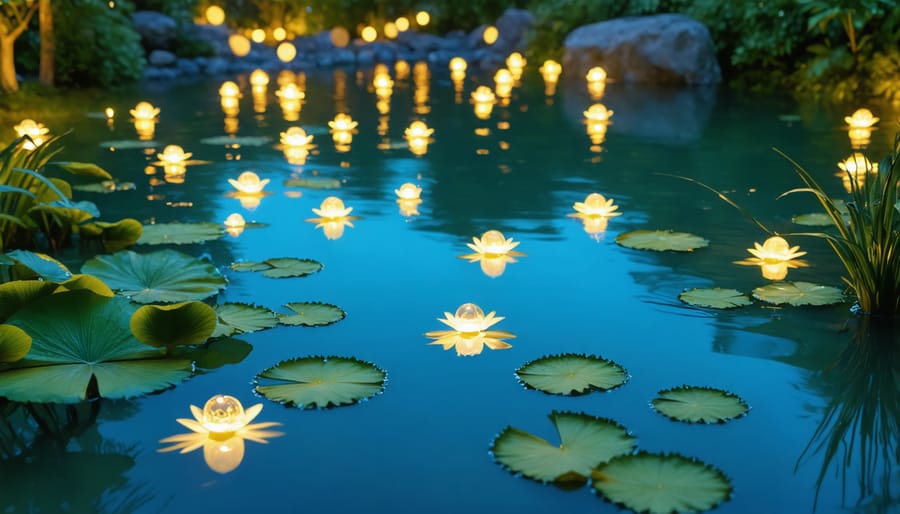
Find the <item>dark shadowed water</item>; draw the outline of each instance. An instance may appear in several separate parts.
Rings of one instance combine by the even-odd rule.
[[[728,312],[682,305],[677,296],[685,288],[722,286],[748,292],[767,283],[757,267],[733,265],[767,236],[710,192],[663,174],[690,176],[723,191],[780,233],[793,231],[790,217],[816,209],[810,197],[777,195],[801,184],[789,165],[771,149],[778,146],[806,166],[835,195],[845,194],[835,164],[852,152],[842,118],[859,106],[823,107],[776,99],[743,98],[726,90],[653,90],[610,84],[601,102],[615,112],[604,141],[594,145],[586,133],[582,112],[593,103],[577,76],[546,98],[538,74],[531,69],[507,106],[496,106],[489,120],[476,119],[467,97],[477,84],[492,84],[491,75],[469,76],[460,102],[443,68],[428,80],[396,77],[388,114],[379,114],[369,72],[319,71],[305,76],[307,98],[297,121],[285,121],[270,82],[265,112],[255,112],[246,76],[236,77],[244,92],[236,120],[225,120],[217,92],[221,81],[151,86],[110,96],[105,105],[73,101],[72,113],[47,113],[43,120],[56,134],[70,128],[65,158],[97,162],[137,189],[109,195],[80,194],[100,205],[104,220],[134,217],[144,222],[222,221],[232,212],[268,225],[206,244],[177,247],[193,255],[209,255],[230,281],[219,301],[250,302],[276,309],[287,302],[320,301],[340,305],[347,319],[322,329],[284,326],[240,337],[254,347],[245,361],[197,376],[172,389],[133,401],[99,402],[98,421],[65,438],[38,438],[25,459],[0,464],[0,512],[278,512],[577,513],[620,512],[586,488],[570,492],[514,476],[494,463],[488,449],[495,435],[508,424],[556,441],[547,416],[553,410],[581,411],[619,421],[637,437],[640,450],[681,453],[716,466],[731,479],[735,492],[718,513],[897,512],[900,486],[896,434],[860,442],[859,425],[842,432],[828,425],[816,436],[829,405],[852,411],[874,393],[851,386],[898,370],[890,365],[856,374],[828,373],[856,332],[848,303],[826,308],[777,308],[761,303]],[[388,371],[385,392],[358,405],[324,410],[289,409],[253,395],[253,376],[284,359],[310,355],[356,356]],[[231,394],[247,405],[265,403],[258,421],[278,421],[286,435],[264,445],[248,442],[242,464],[229,474],[218,474],[206,466],[201,452],[158,454],[160,439],[186,430],[175,422],[216,393]],[[612,392],[562,398],[523,388],[513,374],[519,366],[543,355],[570,352],[598,354],[624,365],[631,378]],[[515,333],[511,349],[464,357],[429,344],[423,333],[443,328],[436,318],[468,301],[507,318],[495,327]],[[738,394],[752,407],[748,415],[723,425],[691,425],[670,421],[648,405],[658,391],[684,384],[716,387]],[[459,256],[470,252],[465,244],[491,228],[519,241],[525,256],[493,278]],[[710,246],[691,253],[643,252],[616,245],[616,235],[640,228],[686,231],[708,238]],[[309,277],[277,280],[227,269],[230,262],[286,256],[317,259],[326,269]],[[791,270],[788,279],[841,286],[841,267],[824,243],[795,236],[789,240],[808,252],[809,267]],[[161,108],[152,151],[110,148],[101,142],[138,139],[126,112],[142,99]],[[606,230],[591,235],[568,213],[592,191],[614,198],[623,215],[609,220]],[[329,195],[339,195],[359,218],[334,240],[305,219]],[[167,144],[177,144],[207,164],[190,165],[183,183],[168,183],[158,168],[146,169]],[[296,124],[314,135],[317,149],[303,165],[288,163],[278,145],[279,133]],[[271,181],[257,207],[243,207],[226,182],[248,169]],[[349,152],[336,152],[326,123],[343,110],[360,122]],[[879,161],[890,147],[899,112],[874,106],[882,120],[867,153]],[[413,119],[423,119],[435,130],[426,154],[417,157],[408,150],[402,133]],[[423,188],[418,216],[402,216],[393,190],[410,181]],[[240,137],[269,137],[263,146],[204,144],[201,139],[225,135],[228,129]],[[289,177],[337,179],[340,189],[327,190],[284,186]],[[818,445],[832,437],[846,442],[829,463]],[[85,112],[100,112],[109,104],[119,113],[112,125]]]

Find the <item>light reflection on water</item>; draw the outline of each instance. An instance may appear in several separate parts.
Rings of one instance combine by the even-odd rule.
[[[577,410],[615,419],[634,432],[640,449],[691,455],[721,468],[734,481],[735,497],[718,508],[720,512],[811,512],[822,458],[815,455],[796,466],[833,394],[821,371],[835,359],[852,334],[839,331],[850,305],[810,310],[756,306],[722,313],[687,308],[676,299],[682,288],[719,285],[747,291],[764,283],[757,268],[734,266],[763,235],[731,208],[697,186],[655,173],[688,175],[725,191],[780,231],[790,231],[790,216],[814,210],[810,199],[773,200],[778,194],[799,184],[788,166],[769,149],[777,145],[808,166],[838,195],[843,187],[834,177],[835,163],[851,151],[838,112],[818,112],[783,101],[747,100],[716,90],[652,91],[610,84],[601,100],[614,113],[601,141],[586,132],[582,113],[594,102],[581,81],[562,82],[549,103],[539,77],[526,73],[524,87],[513,89],[508,104],[495,104],[488,120],[478,119],[442,69],[412,78],[395,81],[389,98],[376,99],[370,73],[308,73],[302,110],[282,110],[271,86],[266,110],[258,96],[245,95],[243,110],[223,115],[214,82],[152,87],[107,100],[120,113],[144,98],[160,108],[153,150],[100,148],[99,141],[134,139],[134,127],[119,119],[111,130],[103,120],[59,115],[54,131],[72,125],[65,157],[98,162],[120,179],[137,183],[137,190],[96,198],[106,219],[130,216],[146,221],[223,221],[232,211],[268,226],[181,251],[210,255],[231,281],[219,301],[253,302],[275,309],[291,301],[321,301],[342,306],[349,317],[336,325],[312,329],[281,327],[241,337],[255,346],[247,360],[194,378],[172,390],[131,402],[125,414],[117,403],[101,402],[98,422],[73,431],[64,442],[37,441],[30,460],[4,461],[2,486],[30,493],[0,496],[3,511],[59,510],[51,496],[102,510],[188,512],[197,510],[311,509],[329,512],[616,512],[586,491],[566,492],[513,477],[494,464],[486,451],[492,438],[507,424],[548,437],[545,417],[552,409]],[[281,360],[300,355],[352,355],[388,370],[386,392],[360,405],[324,411],[300,411],[269,405],[266,420],[283,423],[286,436],[253,448],[234,472],[217,476],[199,460],[157,454],[158,444],[187,405],[224,392],[252,404],[252,376]],[[512,374],[517,367],[542,355],[565,352],[597,353],[625,365],[632,380],[614,392],[564,399],[522,389]],[[517,335],[512,349],[462,358],[429,345],[424,333],[440,325],[435,319],[469,301],[505,315],[504,327]],[[677,424],[649,410],[657,391],[686,383],[723,388],[741,395],[753,408],[749,415],[721,427]],[[516,239],[527,256],[494,277],[460,259],[472,237],[491,228]],[[668,228],[703,235],[712,245],[691,254],[645,253],[616,246],[616,235],[637,228]],[[322,272],[305,278],[280,280],[226,271],[229,262],[282,256],[313,258],[326,264]],[[208,164],[189,167],[182,183],[153,180],[143,170],[168,143],[182,145]],[[838,264],[819,241],[790,241],[804,248],[811,267],[791,270],[790,279],[840,285]],[[568,213],[592,191],[614,198],[622,214],[594,233]],[[353,226],[334,238],[304,221],[330,195],[353,206]],[[299,125],[319,142],[317,152],[291,164],[277,145],[280,133]],[[227,180],[249,169],[270,181],[263,196],[248,204],[231,196]],[[841,499],[840,474],[827,472],[816,512],[836,512],[857,502],[855,489]],[[348,150],[327,143],[328,121],[345,111],[360,123]],[[44,480],[59,464],[102,469],[90,487]],[[394,191],[407,181],[422,187],[417,217],[399,213]],[[424,151],[411,152],[403,131],[419,118],[435,129]],[[891,136],[887,128],[872,135],[872,158],[881,157]],[[493,77],[468,70],[463,97]],[[199,140],[235,131],[242,144],[201,144]],[[337,189],[298,188],[282,184],[291,176]],[[857,461],[846,469],[848,488],[856,487]],[[800,121],[783,122],[777,116],[797,113]]]

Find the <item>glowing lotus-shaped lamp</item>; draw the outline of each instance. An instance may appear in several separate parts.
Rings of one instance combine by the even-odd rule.
[[[159,161],[164,165],[184,165],[188,159],[192,156],[192,153],[183,151],[184,150],[180,145],[167,145],[164,149],[162,153],[157,154]]]
[[[236,98],[241,96],[240,89],[236,83],[232,81],[227,81],[222,84],[218,90],[220,97],[229,97]]]
[[[607,109],[601,102],[590,106],[583,114],[586,120],[590,122],[610,122],[610,120],[613,115],[614,111]]]
[[[244,441],[248,440],[264,444],[271,438],[283,435],[284,433],[265,430],[281,424],[276,422],[249,423],[259,414],[263,407],[261,403],[244,410],[242,405],[236,398],[226,395],[216,395],[208,401],[202,410],[194,405],[189,406],[195,419],[182,418],[175,420],[192,431],[190,433],[180,434],[162,439],[160,443],[172,445],[158,450],[163,452],[179,451],[183,454],[203,448],[204,458],[207,464],[213,471],[223,474],[232,471],[238,467],[244,455],[245,448]]]
[[[545,83],[545,94],[548,96],[555,94],[557,84],[562,71],[562,67],[557,61],[551,60],[546,60],[540,68],[539,70]]]
[[[243,231],[246,225],[246,221],[242,215],[238,213],[232,213],[225,219],[224,223],[226,232],[232,236],[235,237],[239,236]]]
[[[375,73],[373,80],[373,87],[378,98],[388,98],[392,95],[394,83],[389,74],[384,72],[382,73]]]
[[[350,132],[354,131],[358,125],[358,122],[354,121],[349,114],[342,113],[338,113],[333,120],[328,122],[328,125],[331,131],[335,132],[339,131]]]
[[[597,66],[589,69],[586,75],[586,79],[588,83],[605,83],[607,78],[607,73],[605,69],[601,66]]]
[[[591,141],[592,147],[592,151],[599,151],[603,148],[600,147],[605,140],[609,123],[604,121],[599,121],[585,120],[586,132]]]
[[[313,139],[314,135],[308,135],[303,128],[294,126],[295,127],[290,127],[285,131],[280,133],[280,141],[282,145],[294,147],[308,147],[311,143]]]
[[[254,171],[245,171],[236,179],[228,179],[228,182],[243,195],[261,195],[264,187],[269,183],[270,179],[261,179]]]
[[[488,86],[478,86],[471,94],[471,98],[475,115],[478,119],[485,120],[490,118],[496,99],[494,92]]]
[[[854,128],[858,129],[863,128],[867,128],[871,129],[879,120],[879,118],[875,117],[869,109],[861,108],[854,112],[851,116],[846,116],[844,120],[850,128]]]
[[[621,215],[623,213],[617,211],[619,206],[615,205],[612,198],[608,199],[600,193],[591,193],[585,198],[584,202],[575,202],[573,206],[576,212],[576,215],[598,217],[605,217],[607,218]]]
[[[412,122],[408,128],[403,132],[406,139],[421,138],[428,138],[434,133],[434,129],[428,127],[424,121],[418,120]]]
[[[276,96],[282,100],[293,101],[301,101],[305,99],[305,92],[299,88],[297,84],[292,81],[281,86],[276,92]]]
[[[29,151],[33,150],[39,146],[44,142],[49,131],[42,123],[38,123],[31,119],[25,119],[14,127],[18,137],[28,136],[31,140],[26,139],[21,147]]]
[[[114,121],[115,117],[115,110],[111,107],[106,107],[104,110],[104,114],[107,120],[110,124]]]
[[[460,73],[465,73],[467,69],[467,64],[466,60],[462,57],[453,57],[449,62],[448,66],[451,74],[455,72]]]
[[[497,71],[494,76],[496,95],[501,98],[508,98],[511,94],[512,89],[516,79],[515,80],[513,73],[509,70],[504,68]]]
[[[311,210],[320,217],[329,220],[334,220],[348,217],[354,208],[345,206],[344,202],[339,197],[333,196],[329,196],[323,200],[318,209],[314,208]]]
[[[489,230],[482,234],[481,238],[473,237],[473,242],[466,245],[476,253],[459,256],[471,262],[479,262],[484,273],[492,278],[496,278],[504,273],[507,263],[517,263],[516,257],[522,257],[526,254],[513,250],[520,244],[511,238],[507,238],[500,232],[496,230]]]
[[[134,108],[129,111],[134,120],[148,120],[155,121],[160,112],[161,109],[154,107],[151,103],[144,101],[137,103]]]
[[[468,356],[480,354],[486,345],[489,349],[496,350],[506,349],[512,347],[502,339],[515,338],[513,333],[488,329],[505,318],[496,316],[494,310],[486,315],[480,307],[473,303],[465,303],[458,308],[455,314],[444,312],[445,318],[438,320],[453,329],[425,333],[426,337],[436,340],[428,344],[443,346],[444,350],[455,348],[458,356]]]
[[[399,200],[413,200],[420,199],[422,188],[412,183],[404,183],[400,188],[394,190]]]
[[[787,275],[788,269],[808,266],[806,262],[797,259],[808,252],[799,251],[799,246],[790,246],[786,240],[778,235],[768,238],[762,245],[754,242],[754,248],[747,249],[754,257],[734,262],[741,265],[751,265],[760,266],[764,278],[771,280],[783,280]]]
[[[524,68],[528,62],[520,52],[513,52],[507,57],[506,62],[507,68],[516,82],[521,78]]]
[[[251,89],[255,92],[259,90],[265,91],[270,81],[268,73],[261,69],[255,69],[250,75],[249,80],[251,85]],[[220,93],[221,95],[221,88]]]

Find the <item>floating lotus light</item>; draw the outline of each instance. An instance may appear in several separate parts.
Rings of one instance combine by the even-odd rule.
[[[373,78],[373,86],[377,97],[381,99],[389,98],[392,94],[393,90],[393,81],[390,76],[390,75],[385,72],[383,73],[376,73]]]
[[[577,213],[575,216],[580,215],[584,216],[603,217],[607,218],[621,215],[621,212],[616,212],[619,207],[615,204],[612,198],[608,199],[601,194],[597,193],[591,193],[586,198],[584,202],[575,202],[573,206]]]
[[[313,139],[313,135],[308,135],[303,128],[294,126],[296,127],[290,127],[284,132],[280,132],[280,143],[286,146],[299,147],[306,147],[310,146]]]
[[[513,52],[507,57],[506,61],[507,68],[516,82],[521,78],[524,68],[528,61],[518,52]]]
[[[30,119],[25,119],[14,127],[18,137],[22,137],[26,136],[31,139],[26,139],[21,147],[29,151],[33,150],[42,144],[46,138],[45,136],[49,133],[49,129],[42,124]]]
[[[184,165],[188,159],[192,156],[192,153],[184,151],[182,147],[178,145],[167,145],[164,149],[162,153],[156,154],[162,165]]]
[[[455,315],[445,311],[445,319],[437,319],[452,329],[425,333],[426,337],[436,340],[428,344],[442,345],[445,351],[451,348],[456,348],[457,355],[466,356],[481,354],[485,346],[493,350],[509,349],[511,345],[502,340],[516,337],[513,333],[488,329],[505,318],[496,316],[493,311],[486,315],[478,305],[471,303],[466,303],[457,308]]]
[[[586,132],[590,139],[592,144],[591,150],[597,152],[602,150],[601,146],[605,140],[606,135],[609,123],[605,121],[596,121],[586,120],[585,124],[586,126]]]
[[[453,57],[449,62],[448,66],[451,72],[452,73],[456,72],[460,72],[464,73],[467,68],[467,63],[465,59],[461,57]]]
[[[314,208],[312,210],[319,217],[307,219],[306,221],[317,223],[316,228],[322,228],[327,239],[332,240],[338,239],[343,236],[344,228],[348,226],[353,228],[352,220],[357,218],[349,216],[353,207],[346,207],[341,199],[334,196],[330,196],[323,200],[318,209]]]
[[[583,112],[585,119],[591,122],[604,122],[609,123],[614,111],[608,109],[601,103],[590,105],[589,109]]]
[[[237,180],[233,179],[228,179],[228,182],[241,193],[245,195],[261,195],[264,187],[269,183],[270,179],[261,179],[257,174],[252,171],[245,171],[240,174]]]
[[[539,70],[545,83],[545,94],[548,96],[553,96],[556,91],[556,86],[562,71],[561,65],[557,62],[553,60],[546,60]]]
[[[511,94],[512,89],[516,79],[515,80],[513,73],[509,70],[504,68],[497,71],[494,76],[496,97],[504,98],[508,98]]]
[[[768,238],[762,245],[754,242],[754,248],[747,250],[755,257],[735,262],[735,264],[760,266],[764,278],[771,280],[782,280],[787,277],[788,269],[808,266],[806,262],[796,259],[808,253],[800,251],[798,246],[791,247],[785,239],[779,236],[774,236]]]
[[[286,121],[298,121],[299,115],[303,101],[305,97],[305,92],[301,90],[297,84],[293,82],[283,84],[276,92],[276,95],[279,99],[279,104],[283,112],[283,116]]]
[[[330,196],[323,200],[318,209],[314,208],[312,209],[315,214],[326,220],[333,220],[348,217],[354,208],[350,207],[345,207],[344,202],[338,197],[334,196]]]
[[[238,213],[232,213],[225,219],[224,223],[226,232],[232,236],[235,237],[239,236],[244,230],[246,223],[242,215]]]
[[[235,82],[231,81],[227,81],[222,83],[218,91],[220,96],[224,98],[227,97],[240,97],[241,95],[240,88]]]
[[[424,155],[427,151],[428,144],[432,141],[430,138],[434,131],[433,129],[428,127],[423,121],[417,120],[411,123],[409,127],[405,130],[404,135],[407,141],[410,151],[416,156]]]
[[[150,120],[155,121],[161,109],[154,107],[151,103],[144,101],[137,103],[134,108],[130,110],[130,113],[135,120]]]
[[[355,132],[356,127],[358,126],[358,122],[354,121],[349,114],[342,113],[338,113],[332,121],[328,122],[328,125],[331,131],[336,132]]]
[[[473,242],[466,245],[476,253],[459,256],[471,262],[479,262],[484,273],[490,277],[495,278],[503,274],[507,263],[517,263],[516,257],[521,257],[526,255],[513,250],[520,244],[511,238],[507,238],[500,232],[496,230],[490,230],[482,234],[481,238],[473,237]]]
[[[586,79],[588,83],[605,83],[607,78],[607,73],[605,69],[601,66],[597,66],[589,69],[586,75]]]
[[[207,402],[203,410],[191,404],[190,409],[195,419],[177,419],[176,421],[191,430],[191,433],[179,434],[160,440],[162,444],[175,443],[157,451],[162,452],[169,452],[178,450],[183,454],[203,448],[204,458],[208,466],[214,471],[222,474],[227,473],[237,468],[241,462],[245,451],[244,439],[265,444],[268,439],[282,435],[284,433],[264,430],[281,424],[276,422],[250,423],[262,410],[263,404],[256,404],[245,411],[238,399],[227,395],[216,395]]]
[[[404,183],[400,188],[395,190],[395,193],[400,200],[414,200],[419,199],[422,191],[422,188],[412,183]]]
[[[265,91],[270,81],[268,73],[261,69],[255,69],[250,75],[249,80],[252,89],[255,93],[258,89],[259,90]],[[221,89],[220,92],[221,95]]]
[[[115,110],[111,107],[106,107],[104,110],[104,114],[107,120],[107,122],[110,126],[113,124],[115,117]]]
[[[590,69],[586,75],[587,85],[588,91],[592,99],[596,101],[603,97],[605,90],[607,75],[606,71],[602,67],[598,66]]]
[[[486,120],[490,118],[496,99],[493,91],[488,86],[478,86],[475,91],[472,92],[471,97],[474,107],[475,116],[479,119]]]
[[[869,109],[861,108],[854,112],[851,116],[846,116],[844,119],[851,129],[864,129],[866,128],[871,129],[879,120],[879,118],[875,117]]]

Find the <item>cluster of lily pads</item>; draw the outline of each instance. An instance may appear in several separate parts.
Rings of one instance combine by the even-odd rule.
[[[548,415],[560,439],[558,444],[511,426],[504,428],[491,444],[491,452],[498,463],[512,472],[540,482],[556,484],[565,489],[579,488],[590,481],[591,487],[609,501],[636,511],[658,514],[708,510],[731,496],[731,483],[721,471],[705,463],[677,454],[656,454],[636,450],[636,439],[625,427],[613,420],[582,413],[555,410]],[[624,367],[610,360],[595,355],[562,354],[542,357],[520,367],[515,374],[524,386],[549,394],[570,396],[609,391],[625,384],[629,377]],[[741,398],[729,392],[707,387],[682,386],[660,391],[651,404],[654,410],[671,419],[691,423],[722,423],[746,414],[750,409]]]

